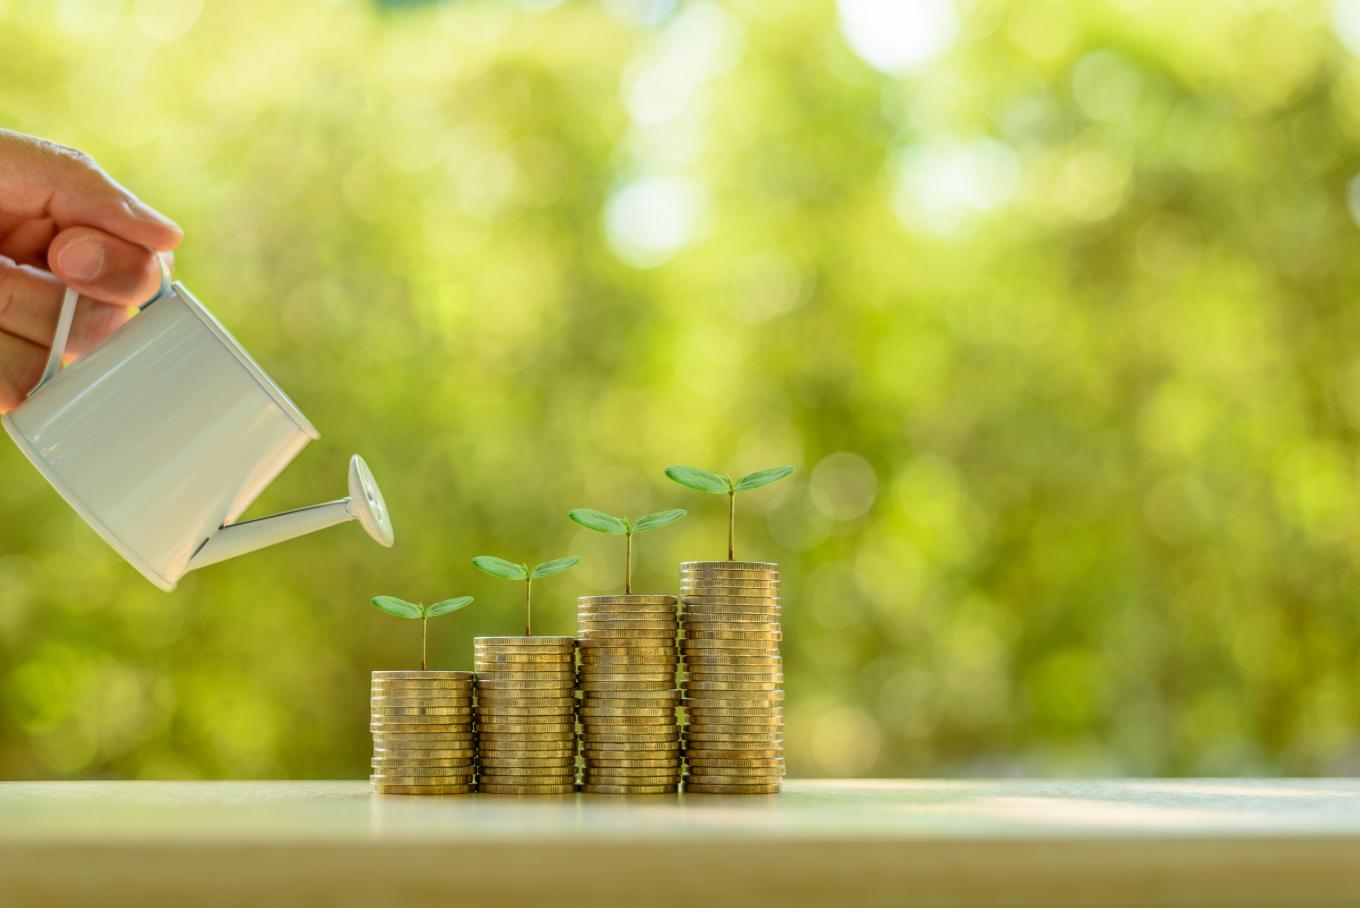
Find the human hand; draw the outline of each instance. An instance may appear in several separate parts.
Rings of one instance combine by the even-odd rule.
[[[161,283],[161,268],[154,253],[171,251],[183,238],[179,227],[144,204],[105,173],[91,158],[77,151],[44,140],[0,129],[0,414],[16,408],[42,375],[65,287],[75,288],[81,295],[66,351],[78,356],[132,316],[131,308],[149,300]]]

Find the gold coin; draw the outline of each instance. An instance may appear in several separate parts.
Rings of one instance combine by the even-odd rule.
[[[373,730],[372,735],[375,742],[383,741],[396,743],[401,742],[416,744],[423,746],[436,746],[443,742],[457,742],[469,739],[474,731],[469,726],[453,729],[445,726],[439,732],[421,732],[413,733],[401,730],[395,732],[383,730]]]
[[[396,751],[376,748],[371,759],[373,765],[392,765],[433,766],[444,765],[455,766],[468,765],[465,761],[472,761],[477,756],[474,748],[455,749],[424,752]]]
[[[557,741],[509,742],[502,740],[484,742],[479,752],[485,756],[561,757],[575,755],[577,748],[573,738],[567,737]]]
[[[598,680],[595,676],[602,674],[620,674],[624,675],[643,674],[651,674],[672,672],[678,668],[680,664],[678,659],[673,658],[668,660],[657,660],[646,663],[630,663],[622,662],[600,663],[583,663],[578,676],[580,680]]]
[[[613,624],[608,626],[597,623],[582,623],[579,628],[579,639],[588,643],[630,643],[639,645],[662,646],[670,645],[676,636],[679,628],[678,621],[665,625],[635,623],[627,625]]]
[[[674,652],[674,644],[669,642],[662,643],[644,642],[634,646],[619,642],[583,640],[580,653],[582,660],[599,656],[627,656],[668,655]]]
[[[730,657],[709,657],[693,656],[685,660],[685,671],[715,674],[740,674],[769,672],[782,673],[782,661],[779,657],[761,658],[758,662],[736,663],[730,661]]]
[[[733,612],[687,613],[679,624],[685,631],[713,626],[731,627],[736,629],[776,627],[782,627],[781,615],[776,613]]]
[[[703,655],[736,655],[747,656],[780,657],[779,640],[761,640],[753,641],[747,640],[715,639],[687,636],[680,644],[681,656],[685,658],[692,654]]]
[[[474,646],[498,647],[559,648],[570,648],[574,643],[574,638],[567,636],[517,636],[482,636],[473,638]]]
[[[669,687],[658,686],[654,687],[620,687],[603,689],[589,688],[583,689],[582,693],[585,698],[604,699],[622,699],[653,700],[679,696],[680,691],[672,682]],[[666,682],[645,682],[649,684],[663,684]]]
[[[679,768],[681,760],[678,754],[669,757],[656,759],[636,758],[628,758],[622,759],[593,757],[587,761],[587,767],[610,768]]]
[[[685,793],[704,794],[741,794],[745,795],[760,794],[778,794],[781,790],[781,783],[776,783],[753,785],[723,785],[692,783],[686,782],[684,789]]]
[[[602,681],[588,680],[583,678],[577,688],[585,693],[597,692],[601,695],[606,695],[610,692],[617,692],[642,694],[663,692],[677,690],[674,680],[670,679],[642,681]]]
[[[467,784],[471,784],[471,774],[467,773],[459,775],[437,776],[428,776],[404,774],[380,774],[374,773],[369,776],[371,783],[385,785],[420,786],[435,786]]]
[[[577,614],[578,620],[605,621],[615,621],[674,622],[679,602],[673,599],[669,604],[652,605],[639,608],[635,607],[594,606],[578,608]]]
[[[469,758],[461,764],[453,765],[430,765],[400,764],[387,761],[372,761],[371,767],[374,774],[383,775],[404,775],[414,777],[419,776],[441,778],[463,778],[471,775],[473,770],[473,760]]]
[[[709,571],[682,571],[680,577],[681,587],[703,586],[715,583],[746,586],[778,588],[781,580],[777,573],[750,570],[721,572]]]
[[[781,689],[784,679],[782,673],[774,672],[736,676],[724,673],[688,672],[686,676],[690,689],[697,690],[704,689],[695,687],[696,684],[720,684],[724,683],[737,684],[746,684],[753,683],[774,685],[776,689]]]
[[[578,619],[578,640],[591,638],[584,631],[614,630],[633,631],[663,638],[666,633],[673,634],[679,625],[678,619],[672,616],[649,618],[628,618],[600,617],[580,615]],[[638,640],[639,645],[664,645],[653,641],[646,641]]]
[[[682,698],[682,705],[692,719],[704,720],[724,716],[761,716],[778,715],[770,711],[782,709],[782,701],[777,699],[757,700],[737,700],[733,699],[713,700],[695,700],[691,698]],[[705,707],[705,702],[711,706]]]
[[[482,717],[478,724],[478,734],[503,733],[554,733],[564,730],[574,730],[575,716],[571,712],[556,716],[507,716],[491,715]]]
[[[621,595],[606,595],[584,596],[578,597],[578,607],[583,606],[609,605],[630,606],[662,605],[675,602],[675,597],[670,595],[634,594],[623,594]]]
[[[468,681],[472,681],[472,673],[464,671],[445,671],[434,670],[430,671],[375,671],[370,674],[374,680],[393,680],[397,681],[410,680]]]
[[[650,653],[604,653],[592,650],[582,655],[579,665],[582,670],[600,666],[639,666],[673,664],[678,660],[678,650],[674,643],[670,643],[662,652]]]
[[[371,696],[384,696],[397,698],[458,697],[467,696],[473,690],[474,682],[438,683],[415,683],[374,681],[370,687]]]
[[[580,754],[586,759],[677,759],[682,751],[675,739],[667,741],[647,742],[634,742],[618,744],[612,744],[583,740]]]
[[[644,774],[606,772],[602,771],[587,771],[582,773],[582,780],[584,784],[648,784],[653,785],[676,784],[681,780],[682,774],[678,767],[672,770],[658,772],[650,771]]]
[[[763,735],[686,735],[687,745],[699,745],[720,746],[735,750],[750,748],[770,749],[775,746],[782,746],[783,736],[778,733]]]
[[[479,678],[490,680],[504,679],[511,680],[522,678],[533,680],[537,675],[546,678],[571,673],[575,667],[575,661],[565,659],[548,662],[539,661],[524,663],[477,663]]]
[[[474,786],[470,784],[420,787],[389,785],[374,783],[373,787],[376,794],[385,795],[427,795],[431,796],[440,795],[468,794],[474,792]]]
[[[706,769],[699,772],[692,767],[688,773],[689,780],[705,784],[768,784],[781,780],[784,775],[782,768],[744,769]]]
[[[718,561],[696,561],[682,562],[680,566],[681,570],[760,570],[779,571],[779,564],[770,562],[740,561],[730,559]]]
[[[507,654],[503,655],[477,654],[475,661],[478,669],[505,670],[549,670],[566,665],[574,665],[575,653],[553,654],[544,655]]]
[[[592,672],[589,676],[589,681],[598,682],[664,681],[674,684],[675,670],[667,669],[660,670],[628,672],[606,671]]]
[[[652,716],[667,716],[674,715],[675,705],[668,704],[652,706],[603,707],[595,706],[582,706],[578,713],[583,717],[629,717]]]
[[[480,779],[500,784],[506,783],[515,784],[561,784],[576,780],[576,768],[574,764],[569,767],[498,767],[494,769],[483,769],[478,775]]]
[[[692,760],[702,760],[708,758],[752,760],[766,760],[784,757],[782,746],[773,747],[752,745],[749,749],[730,745],[714,745],[686,747],[685,752],[686,760],[692,764]]]
[[[552,681],[570,688],[575,679],[575,672],[571,670],[561,670],[559,671],[525,672],[505,672],[499,671],[481,673],[481,677],[490,682],[550,681]],[[479,686],[479,692],[483,689]]]
[[[429,759],[439,759],[446,758],[455,759],[467,756],[477,747],[475,740],[470,739],[465,741],[445,742],[435,746],[424,747],[403,742],[374,742],[373,755],[394,758]]]
[[[660,786],[648,785],[640,785],[584,784],[581,789],[582,793],[608,795],[664,795],[677,793],[677,785],[664,785]]]
[[[655,745],[659,748],[678,740],[678,729],[661,732],[626,732],[614,733],[596,732],[588,727],[581,735],[581,740],[588,745],[597,744],[611,746],[633,746],[640,747]]]
[[[470,704],[453,707],[440,706],[399,707],[375,705],[371,707],[371,715],[376,717],[440,716],[454,717],[471,715],[472,708]]]
[[[489,695],[493,696],[520,691],[526,692],[543,691],[560,691],[564,689],[562,681],[557,679],[547,680],[484,681],[478,681],[477,690],[479,696]]]
[[[480,759],[480,764],[489,769],[495,768],[520,767],[550,768],[559,767],[575,766],[577,758],[574,754],[554,757],[530,756],[504,756],[483,754]]]
[[[720,769],[725,768],[741,768],[745,767],[758,768],[762,766],[768,766],[772,768],[778,768],[784,765],[783,757],[765,758],[713,758],[695,755],[689,762],[693,765],[702,766],[709,766]]]
[[[497,731],[484,729],[479,732],[478,741],[480,746],[485,747],[493,743],[509,743],[524,741],[556,742],[571,738],[575,731],[574,726],[564,726],[558,729],[548,730]]]
[[[377,716],[371,718],[369,726],[371,732],[438,733],[456,733],[465,731],[472,725],[470,716],[450,717],[404,716]],[[446,719],[450,721],[436,721]]]
[[[677,632],[677,625],[672,625],[662,628],[606,628],[586,626],[579,630],[579,639],[585,642],[601,642],[606,643],[618,641],[636,642],[643,645],[661,646],[675,637]]]
[[[587,693],[579,703],[584,707],[607,707],[625,709],[636,707],[656,707],[665,706],[673,708],[679,706],[679,692],[659,691],[646,691],[633,693],[653,693],[658,695],[653,697],[631,696],[623,696],[629,692],[619,691],[598,693]]]
[[[673,708],[668,708],[654,715],[650,714],[637,715],[633,714],[617,715],[587,715],[582,717],[582,725],[593,730],[617,733],[622,730],[636,728],[639,733],[652,733],[656,730],[652,726],[668,727],[675,724],[676,720]]]
[[[458,697],[431,697],[425,698],[395,697],[376,695],[370,696],[370,705],[378,707],[401,708],[435,707],[454,708],[470,707],[472,701],[471,690],[466,695]]]
[[[782,681],[778,680],[766,681],[712,681],[696,680],[692,675],[686,683],[685,687],[689,692],[704,691],[716,691],[720,692],[737,691],[781,691]]]
[[[703,708],[726,709],[752,709],[781,704],[784,698],[784,692],[778,688],[767,690],[712,690],[685,685],[683,689],[686,696],[682,698],[682,705]]]
[[[565,690],[561,691],[544,691],[524,692],[514,695],[509,692],[488,693],[479,698],[479,707],[491,706],[498,707],[523,707],[530,706],[555,707],[570,706],[575,700],[574,691]]]
[[[721,629],[686,630],[686,640],[688,644],[698,640],[718,640],[751,641],[762,643],[776,643],[782,639],[782,632],[778,630],[742,630],[736,631]]]
[[[766,708],[751,710],[698,710],[694,708],[687,708],[686,713],[689,720],[694,723],[739,724],[744,722],[759,721],[783,721],[782,708]]]
[[[527,795],[560,794],[571,794],[575,792],[575,784],[539,785],[485,784],[480,783],[477,790],[482,794]]]
[[[778,610],[781,604],[779,597],[733,595],[725,593],[720,595],[707,592],[702,595],[685,595],[682,600],[682,609],[688,611],[696,608],[703,609],[759,610],[772,609]]]

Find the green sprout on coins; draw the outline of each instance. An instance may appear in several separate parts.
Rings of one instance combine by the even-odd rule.
[[[495,556],[481,555],[471,560],[474,566],[485,573],[504,579],[525,582],[525,636],[531,636],[531,593],[533,581],[564,572],[582,562],[580,556],[568,556],[541,563],[531,568],[526,564],[515,563]]]
[[[464,608],[474,602],[474,597],[464,596],[440,601],[427,606],[390,596],[376,596],[371,601],[372,605],[385,613],[401,618],[421,620],[422,626],[421,655],[420,671],[425,671],[427,667],[427,626],[430,618],[446,615]]]
[[[568,513],[569,519],[582,526],[594,531],[610,535],[624,535],[627,541],[626,550],[625,595],[631,594],[633,541],[634,534],[657,529],[676,522],[686,516],[687,512],[683,509],[666,510],[646,515],[630,523],[627,519],[607,514],[597,510],[586,508],[575,508]]]
[[[676,465],[665,468],[665,475],[672,480],[691,489],[712,494],[726,494],[728,498],[728,561],[734,561],[735,525],[735,498],[737,493],[753,490],[783,479],[795,472],[793,466],[784,466],[761,470],[746,475],[734,481],[731,477],[710,472],[693,466]]]

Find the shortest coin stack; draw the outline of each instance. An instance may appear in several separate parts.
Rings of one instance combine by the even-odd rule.
[[[622,595],[582,597],[578,601],[583,779],[584,792],[603,794],[674,794],[677,790],[681,774],[681,757],[676,710],[680,699],[676,684],[676,600],[674,596]]]
[[[474,638],[476,682],[478,701],[479,792],[491,794],[562,794],[575,792],[576,763],[574,664],[576,639],[569,637],[518,636]]]
[[[752,562],[691,562],[682,564],[681,585],[684,681],[686,789],[687,793],[770,794],[779,792],[784,771],[779,567],[775,564]]]
[[[371,731],[374,743],[371,783],[378,793],[434,795],[470,793],[473,789],[475,746],[473,727],[473,673],[454,671],[378,671],[371,674]]]

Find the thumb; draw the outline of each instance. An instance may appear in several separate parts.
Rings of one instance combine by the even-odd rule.
[[[59,230],[73,226],[96,227],[132,243],[157,251],[169,251],[182,240],[182,232],[176,224],[144,204],[105,173],[87,154],[44,140],[0,129],[0,211],[30,219],[51,218]]]

